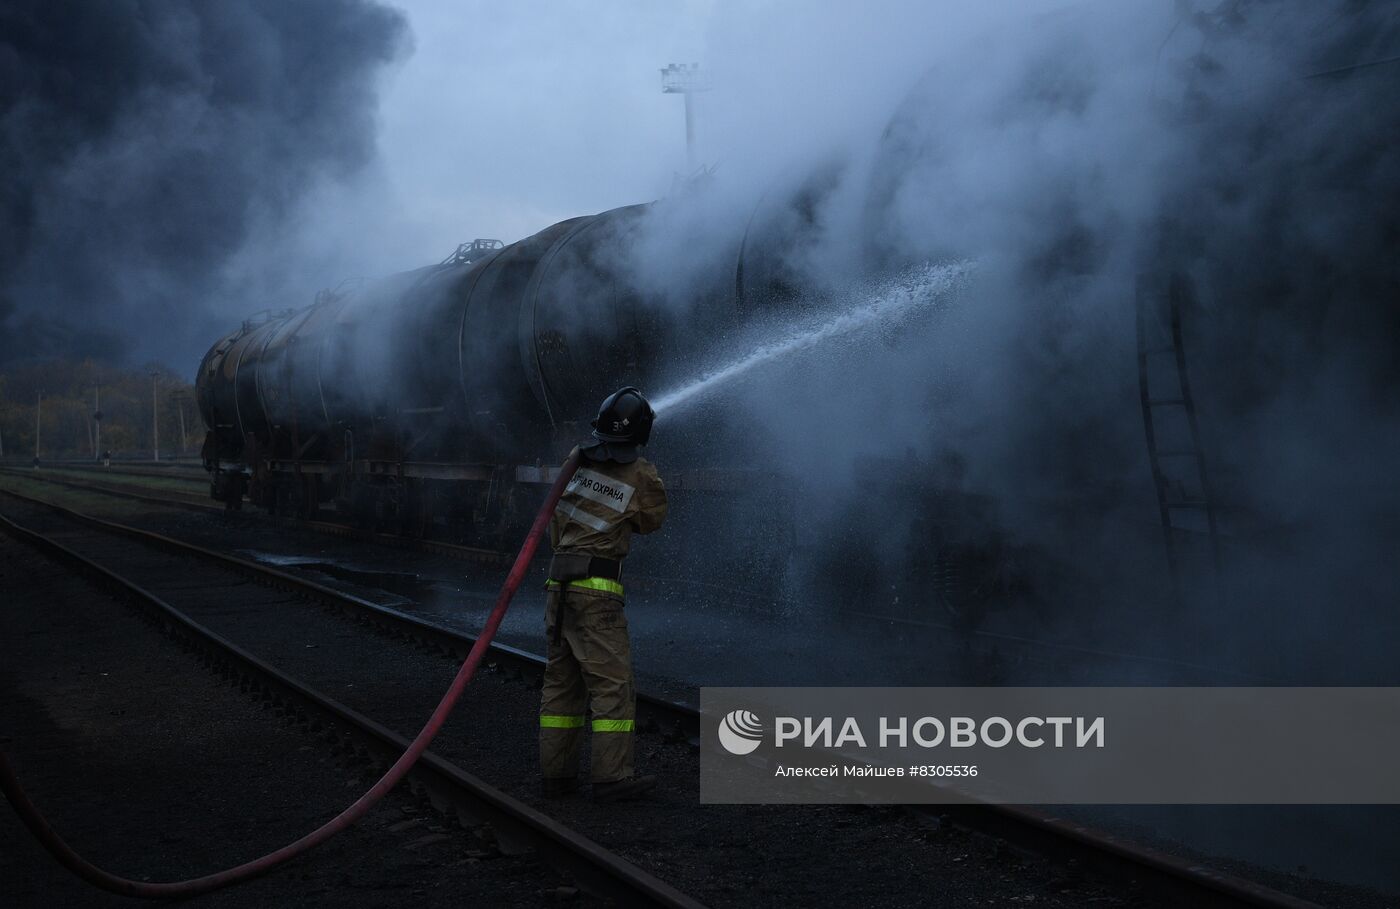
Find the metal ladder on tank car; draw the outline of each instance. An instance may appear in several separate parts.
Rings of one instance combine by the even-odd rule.
[[[1174,598],[1181,605],[1186,574],[1187,540],[1204,541],[1208,556],[1205,580],[1213,597],[1219,594],[1221,559],[1217,509],[1208,475],[1195,404],[1188,376],[1182,332],[1182,309],[1191,300],[1192,288],[1184,275],[1151,273],[1139,275],[1136,290],[1136,326],[1139,387],[1148,455],[1157,498]]]

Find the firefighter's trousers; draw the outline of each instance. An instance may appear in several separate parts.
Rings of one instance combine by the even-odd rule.
[[[635,699],[627,624],[622,597],[571,586],[567,593],[563,616],[559,616],[559,590],[548,590],[546,607],[547,665],[544,676],[540,716],[540,744],[542,772],[545,779],[574,778],[579,770],[579,754],[585,728],[586,708],[591,707],[591,780],[598,784],[632,777]],[[555,622],[563,621],[562,634],[555,634]]]

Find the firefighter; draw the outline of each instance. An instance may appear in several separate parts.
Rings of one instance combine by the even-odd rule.
[[[540,745],[544,795],[554,798],[579,789],[579,754],[586,727],[591,731],[591,774],[593,799],[602,802],[638,797],[656,786],[655,776],[635,776],[633,762],[635,695],[621,571],[634,532],[648,534],[661,527],[667,508],[665,488],[654,467],[638,453],[648,441],[655,413],[638,388],[624,387],[604,400],[593,423],[593,439],[579,447],[580,465],[557,506],[550,527],[553,550],[546,595],[547,666],[544,675],[540,716]]]

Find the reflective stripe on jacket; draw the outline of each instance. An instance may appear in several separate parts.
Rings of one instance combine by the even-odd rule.
[[[641,457],[628,464],[584,460],[561,498],[550,525],[551,541],[556,552],[581,553],[616,560],[624,559],[628,553],[632,532],[647,534],[659,529],[664,520],[667,508],[665,487],[653,465]]]

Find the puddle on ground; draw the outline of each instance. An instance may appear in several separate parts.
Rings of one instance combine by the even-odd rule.
[[[445,596],[461,597],[466,591],[441,578],[426,577],[417,573],[366,569],[312,557],[271,553],[253,550],[239,550],[239,553],[263,564],[281,568],[291,567],[310,574],[381,592],[389,596],[391,601],[385,605],[418,607],[431,604]]]

